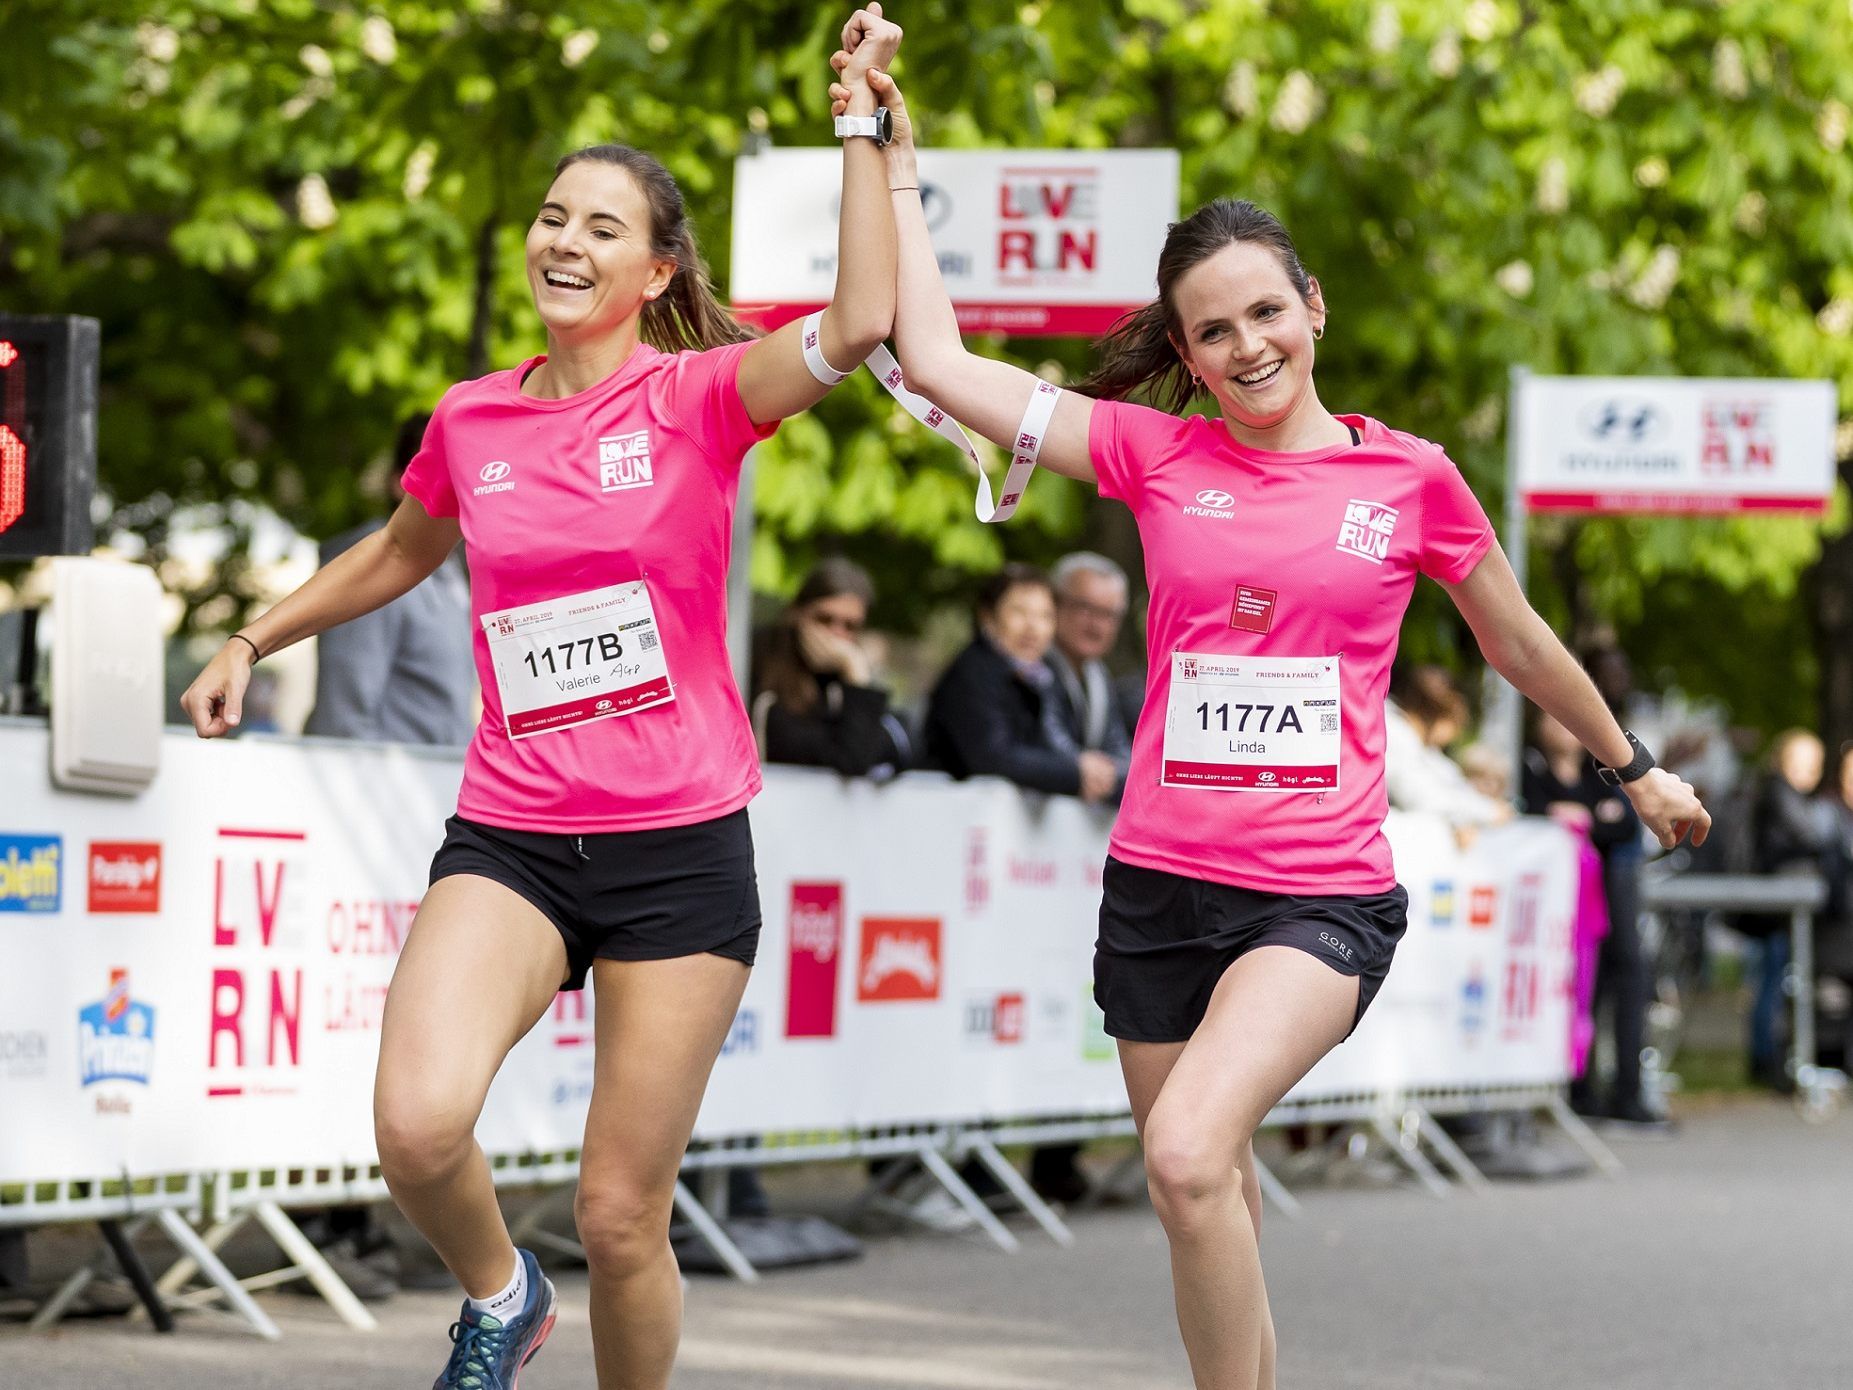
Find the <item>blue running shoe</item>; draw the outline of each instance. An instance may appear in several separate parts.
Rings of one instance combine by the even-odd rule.
[[[454,1348],[443,1374],[434,1384],[433,1390],[516,1390],[520,1370],[538,1351],[554,1327],[556,1312],[555,1289],[542,1273],[535,1255],[525,1250],[516,1251],[526,1268],[528,1283],[526,1304],[520,1314],[504,1322],[486,1313],[479,1313],[466,1298],[459,1320],[449,1329]]]

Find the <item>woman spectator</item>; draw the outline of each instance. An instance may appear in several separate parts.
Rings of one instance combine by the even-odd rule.
[[[1509,820],[1513,814],[1509,803],[1491,798],[1475,788],[1444,750],[1465,731],[1469,712],[1467,702],[1445,669],[1434,666],[1396,667],[1392,673],[1387,704],[1385,770],[1390,804],[1397,809],[1438,815],[1451,825],[1463,849],[1480,829]]]
[[[908,765],[910,745],[905,729],[889,709],[889,693],[872,682],[872,658],[859,640],[875,595],[867,572],[844,558],[821,561],[806,578],[774,633],[763,661],[752,711],[761,757],[764,762],[828,767],[846,776],[890,777]]]
[[[1835,818],[1831,804],[1816,797],[1824,773],[1825,750],[1820,738],[1805,729],[1791,728],[1778,736],[1771,750],[1769,771],[1759,790],[1754,814],[1756,871],[1761,874],[1814,873],[1830,876],[1834,858]],[[1794,1084],[1784,1065],[1779,1018],[1792,948],[1785,918],[1767,915],[1741,918],[1741,924],[1753,932],[1760,930],[1758,980],[1750,1017],[1749,1059],[1752,1078],[1776,1089],[1787,1090]],[[1802,986],[1813,989],[1812,980]]]
[[[929,763],[959,778],[988,774],[1001,776],[1029,790],[1078,796],[1093,803],[1110,797],[1118,783],[1118,770],[1107,754],[1078,748],[1054,705],[1054,674],[1043,661],[1054,637],[1055,597],[1048,576],[1033,566],[1011,562],[986,581],[978,596],[974,639],[944,673],[930,696],[924,742]]]

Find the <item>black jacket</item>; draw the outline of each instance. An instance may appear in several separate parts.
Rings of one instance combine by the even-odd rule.
[[[1586,806],[1594,817],[1589,833],[1592,845],[1606,856],[1617,850],[1637,848],[1640,843],[1640,820],[1627,796],[1600,779],[1594,760],[1585,753],[1581,762],[1578,782],[1566,785],[1556,776],[1543,752],[1533,747],[1524,752],[1521,782],[1521,810],[1530,815],[1546,815],[1552,802],[1566,801]]]
[[[818,699],[810,713],[796,713],[779,704],[771,691],[762,692],[755,702],[754,714],[761,736],[765,762],[827,767],[847,776],[865,776],[882,768],[895,773],[908,766],[910,750],[904,727],[889,713],[889,694],[880,688],[850,685],[835,676],[818,678]]]
[[[1011,661],[982,636],[975,639],[946,670],[930,695],[924,734],[927,762],[961,779],[977,775],[1000,775],[1024,788],[1050,793],[1079,795],[1080,787],[1078,752],[1048,701],[1054,693],[1024,678]]]

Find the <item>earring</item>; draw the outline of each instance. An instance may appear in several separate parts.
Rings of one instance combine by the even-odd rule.
[[[1324,335],[1324,327],[1323,324],[1314,329],[1313,336],[1316,340],[1322,339]]]

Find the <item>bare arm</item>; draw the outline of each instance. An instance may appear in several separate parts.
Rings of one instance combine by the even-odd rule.
[[[1014,446],[1019,426],[1039,378],[1015,366],[966,352],[930,239],[921,202],[916,154],[904,101],[891,75],[883,72],[870,77],[875,95],[892,114],[895,137],[886,152],[898,249],[898,275],[895,324],[896,350],[909,385],[965,426],[1008,450]],[[1057,403],[1039,455],[1039,463],[1057,473],[1089,483],[1097,482],[1088,446],[1093,400],[1065,391]],[[840,85],[831,90],[839,105],[854,94]]]
[[[455,518],[431,518],[416,499],[406,498],[383,529],[363,538],[314,574],[310,579],[231,639],[188,688],[179,701],[202,739],[224,735],[239,722],[243,696],[254,660],[381,607],[409,591],[435,571],[462,537]]]
[[[881,151],[870,138],[853,137],[843,140],[843,183],[839,225],[838,272],[832,300],[823,312],[819,346],[827,363],[839,371],[853,371],[891,332],[895,306],[895,252],[886,165]],[[805,362],[801,342],[803,323],[794,321],[757,342],[742,356],[737,384],[750,418],[763,425],[815,406],[832,388],[814,377]],[[901,41],[901,28],[882,18],[882,5],[874,3],[854,13],[842,32],[845,47],[854,53],[846,74],[848,115],[872,115],[878,102],[869,84],[869,73],[890,63]]]
[[[1444,586],[1469,625],[1489,663],[1528,698],[1559,721],[1606,767],[1624,767],[1633,759],[1633,749],[1589,677],[1527,601],[1501,548],[1496,544],[1460,583]],[[1621,788],[1664,848],[1673,848],[1690,831],[1694,845],[1704,843],[1712,821],[1690,785],[1664,769],[1657,768]]]

